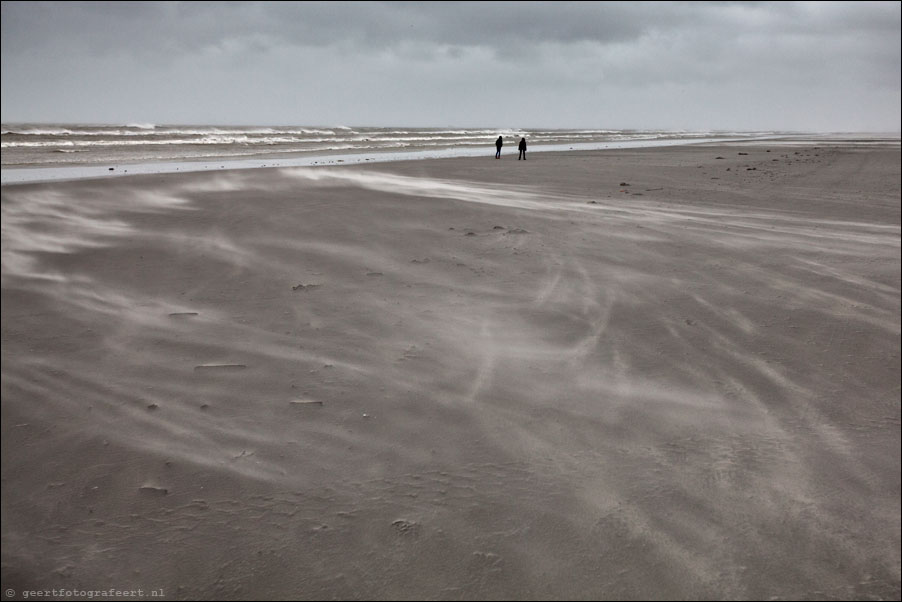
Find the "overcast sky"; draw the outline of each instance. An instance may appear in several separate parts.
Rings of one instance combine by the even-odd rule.
[[[549,127],[847,131],[900,131],[900,2],[772,3],[363,2],[141,2],[2,2],[2,122],[33,122],[429,126]]]

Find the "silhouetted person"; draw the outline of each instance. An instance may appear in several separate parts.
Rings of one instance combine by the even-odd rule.
[[[521,139],[518,146],[519,152],[518,160],[522,159],[526,161],[526,153],[527,145],[525,137],[521,137]]]
[[[501,149],[503,145],[503,140],[502,136],[499,136],[495,143],[496,147],[496,154],[495,158],[500,160],[501,150]]]

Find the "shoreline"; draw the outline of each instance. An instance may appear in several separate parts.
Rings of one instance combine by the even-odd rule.
[[[294,167],[411,161],[446,158],[481,157],[494,154],[490,147],[462,147],[435,150],[377,151],[362,153],[344,153],[340,152],[299,156],[264,156],[252,159],[206,158],[193,160],[128,163],[107,163],[94,165],[6,167],[0,169],[0,185],[6,186],[20,183],[98,179],[136,175],[236,170],[281,167]],[[812,142],[850,144],[854,142],[847,137],[830,134],[818,135],[785,134],[781,135],[729,139],[715,138],[638,140],[535,145],[530,147],[528,153],[572,152],[712,144],[804,144]],[[899,145],[899,139],[876,136],[870,137],[855,135],[854,143]]]
[[[3,583],[16,591],[103,588],[162,590],[172,598],[372,599],[649,599],[898,598],[900,590],[900,212],[900,149],[817,142],[798,146],[723,144],[546,153],[517,167],[482,157],[342,165],[342,169],[287,167],[3,185],[2,373]]]

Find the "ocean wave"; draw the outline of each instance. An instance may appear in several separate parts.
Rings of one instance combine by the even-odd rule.
[[[773,134],[769,132],[738,132],[655,130],[484,128],[433,128],[318,126],[230,126],[164,125],[145,123],[118,125],[53,123],[49,124],[3,123],[2,130],[3,165],[65,165],[75,163],[156,161],[251,157],[317,154],[338,155],[359,152],[452,152],[456,149],[486,149],[494,147],[494,141],[500,133],[510,146],[521,136],[526,136],[531,145],[544,146],[596,145],[601,148],[622,143],[669,143],[680,140],[693,141],[705,138],[747,139]]]
[[[48,136],[61,136],[70,135],[74,132],[68,129],[60,128],[35,128],[26,130],[20,129],[3,129],[1,133],[4,135],[25,135]]]
[[[159,139],[129,140],[102,139],[98,140],[17,140],[0,142],[0,148],[50,148],[63,146],[68,147],[113,147],[187,145],[265,145],[288,144],[301,144],[323,142],[335,142],[337,139],[308,139],[297,137],[276,136],[260,137],[252,137],[244,135],[208,135],[203,137],[193,138]]]
[[[5,140],[0,143],[1,148],[31,148],[76,147],[95,147],[173,145],[259,145],[336,143],[351,142],[367,142],[373,145],[395,144],[408,146],[412,143],[443,142],[454,144],[465,142],[474,143],[485,143],[494,139],[494,136],[396,136],[372,135],[368,137],[361,135],[346,137],[342,136],[309,138],[296,136],[231,134],[226,133],[208,134],[202,136],[179,138],[154,138],[132,139],[113,138],[84,140],[72,139],[38,140]]]
[[[73,129],[72,128],[34,127],[6,128],[2,129],[2,135],[34,136],[61,136],[65,137],[78,136],[106,136],[113,137],[136,136],[181,136],[236,135],[320,135],[335,136],[336,132],[330,129],[305,128],[301,127],[275,128],[266,127],[256,128],[184,127],[157,126],[152,124],[132,124],[123,126]]]

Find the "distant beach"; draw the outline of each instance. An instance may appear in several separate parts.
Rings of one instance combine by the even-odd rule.
[[[116,126],[65,124],[3,124],[2,129],[2,183],[81,179],[140,174],[167,173],[272,167],[294,167],[481,156],[493,151],[495,138],[500,135],[508,142],[504,154],[514,152],[521,135],[529,140],[530,153],[641,148],[722,142],[804,143],[838,139],[846,144],[899,146],[899,134],[831,134],[776,132],[593,130],[390,128],[226,126],[155,126],[147,123]]]

